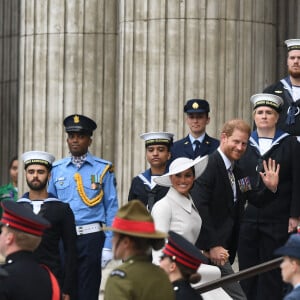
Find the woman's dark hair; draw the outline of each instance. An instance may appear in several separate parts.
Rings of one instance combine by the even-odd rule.
[[[196,272],[188,267],[176,261],[175,262],[182,275],[183,279],[188,281],[189,283],[194,284],[200,281],[201,280],[201,276],[196,270]]]
[[[8,166],[9,168],[10,170],[12,166],[12,165],[15,160],[18,160],[18,157],[17,156],[13,156],[10,161]]]

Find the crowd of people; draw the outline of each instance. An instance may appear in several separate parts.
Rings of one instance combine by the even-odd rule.
[[[22,156],[28,192],[18,198],[18,157],[13,157],[9,166],[11,182],[0,188],[1,213],[0,228],[0,253],[5,259],[0,268],[0,299],[98,300],[103,268],[113,259],[121,262],[109,275],[104,290],[104,299],[177,299],[205,299],[190,285],[201,280],[200,265],[207,265],[218,270],[222,277],[235,273],[232,266],[237,257],[240,271],[273,259],[277,255],[283,256],[282,267],[243,280],[223,285],[223,291],[229,299],[245,300],[280,299],[297,299],[300,283],[300,236],[298,232],[300,221],[300,184],[299,180],[300,162],[297,158],[300,147],[300,39],[286,40],[288,76],[249,99],[253,109],[253,128],[242,119],[233,119],[225,122],[217,139],[206,134],[206,127],[210,121],[210,105],[206,99],[189,99],[183,109],[189,129],[187,136],[174,142],[174,134],[169,132],[149,132],[141,134],[149,167],[133,178],[128,195],[128,203],[119,207],[113,163],[93,155],[89,150],[97,124],[87,116],[75,114],[66,117],[63,122],[67,136],[67,145],[71,155],[56,161],[52,154],[42,151],[27,151]]]

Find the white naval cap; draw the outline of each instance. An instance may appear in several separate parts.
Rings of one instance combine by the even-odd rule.
[[[283,103],[283,99],[277,95],[264,93],[259,93],[261,94],[256,94],[252,96],[251,96],[250,100],[253,105],[253,109],[255,109],[260,106],[267,106],[272,108],[278,112],[282,111],[281,110],[281,107]]]
[[[24,168],[26,169],[29,165],[33,164],[37,164],[44,165],[48,168],[51,168],[53,161],[54,163],[55,158],[53,155],[47,152],[41,151],[29,151],[22,154],[22,159],[24,163]]]
[[[171,145],[173,142],[173,138],[174,134],[167,132],[147,132],[149,133],[144,133],[140,135],[141,138],[145,140],[145,146],[157,144]]]
[[[287,47],[288,51],[295,50],[300,50],[300,39],[288,39],[290,40],[286,40],[285,43]]]

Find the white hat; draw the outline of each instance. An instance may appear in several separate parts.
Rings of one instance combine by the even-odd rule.
[[[281,111],[281,107],[283,104],[283,99],[277,95],[264,93],[259,93],[261,94],[256,94],[251,97],[250,100],[254,107],[252,108],[255,109],[260,106],[268,106],[279,112]]]
[[[287,47],[288,51],[295,50],[300,50],[300,39],[288,39],[290,40],[286,40],[285,43]]]
[[[22,154],[22,159],[24,162],[24,164],[25,170],[29,165],[34,164],[39,164],[44,165],[48,168],[51,168],[52,164],[55,159],[55,158],[52,154],[42,151],[29,151]]]
[[[154,178],[154,181],[159,185],[169,187],[172,185],[170,178],[170,175],[172,175],[180,173],[194,166],[195,172],[195,179],[199,177],[202,174],[206,167],[208,162],[208,155],[207,155],[203,157],[198,157],[194,160],[185,157],[181,157],[176,159],[171,163],[169,168],[169,172],[161,176]]]
[[[147,132],[149,133],[144,133],[140,135],[141,138],[145,140],[145,146],[156,144],[164,144],[168,145],[172,144],[174,134],[167,132]]]

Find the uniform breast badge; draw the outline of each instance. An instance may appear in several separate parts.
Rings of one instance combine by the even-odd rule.
[[[96,190],[101,188],[100,180],[99,176],[95,175],[91,175],[91,189]]]

